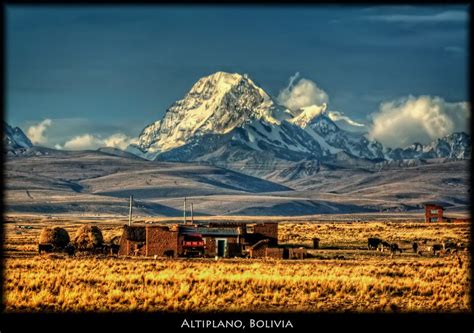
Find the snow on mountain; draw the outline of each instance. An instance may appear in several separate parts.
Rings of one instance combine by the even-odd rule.
[[[335,124],[325,112],[321,112],[304,126],[305,130],[328,152],[324,155],[335,154],[344,151],[356,157],[372,159],[382,159],[384,158],[382,145],[379,142],[368,140],[364,135],[347,131],[340,128]]]
[[[127,151],[151,160],[196,161],[234,168],[244,168],[251,169],[258,165],[271,171],[277,164],[316,160],[322,163],[363,166],[387,160],[446,157],[459,158],[470,158],[470,138],[466,133],[452,135],[425,146],[415,144],[404,149],[385,150],[379,142],[367,139],[363,133],[348,131],[337,125],[326,105],[305,107],[295,111],[290,111],[274,102],[270,96],[247,76],[234,73],[217,72],[199,80],[183,98],[172,105],[166,112],[163,118],[147,126],[135,142],[128,147]],[[347,117],[338,112],[338,119]],[[299,170],[301,166],[296,166],[293,170]]]
[[[217,134],[225,134],[253,119],[261,119],[267,123],[276,125],[280,124],[280,120],[285,118],[285,112],[278,107],[264,90],[258,87],[247,75],[218,72],[214,74],[200,79],[183,99],[176,102],[167,110],[162,120],[153,123],[145,128],[140,135],[137,143],[128,147],[130,152],[142,154],[149,159],[158,154],[183,145],[194,137],[210,133]]]
[[[385,155],[388,160],[422,159],[444,158],[457,159],[469,159],[471,156],[471,146],[470,135],[463,132],[456,132],[441,138],[439,138],[426,145],[416,143],[404,148],[387,149]]]
[[[15,154],[15,152],[27,149],[32,147],[33,145],[27,136],[23,132],[19,127],[12,128],[4,121],[4,146],[7,153]]]

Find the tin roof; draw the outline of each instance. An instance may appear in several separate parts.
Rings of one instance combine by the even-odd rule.
[[[184,226],[180,226],[180,233],[186,235],[197,234],[195,233],[200,234],[203,236],[238,236],[240,231],[236,228],[216,228],[198,227]]]

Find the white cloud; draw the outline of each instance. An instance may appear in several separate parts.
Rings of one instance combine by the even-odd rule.
[[[51,119],[46,119],[35,125],[30,126],[27,131],[27,135],[34,145],[35,144],[44,144],[48,141],[44,134],[46,130],[52,123]]]
[[[429,15],[408,15],[404,14],[384,15],[377,15],[367,16],[366,19],[377,21],[393,22],[402,23],[417,23],[440,22],[467,22],[469,18],[468,11],[451,10]]]
[[[288,86],[280,92],[277,98],[278,102],[292,111],[296,111],[304,107],[315,105],[321,106],[325,103],[328,104],[328,96],[326,92],[318,87],[313,81],[302,78],[295,84],[296,79],[299,77],[299,73],[294,74],[291,78]]]
[[[116,133],[104,139],[105,146],[108,147],[113,147],[125,150],[129,144],[130,144],[133,139],[129,137],[122,133]]]
[[[366,125],[357,122],[344,115],[344,113],[337,111],[329,111],[328,114],[329,118],[334,121],[343,121],[349,124],[350,125],[358,127],[363,127]]]
[[[343,127],[344,129],[353,130],[353,127],[365,127],[365,125],[354,121],[347,116],[343,112],[335,111],[327,111],[327,105],[329,98],[326,92],[322,89],[318,87],[316,83],[310,80],[302,78],[295,84],[300,75],[298,72],[290,78],[288,86],[280,92],[277,98],[278,103],[289,109],[296,118],[301,115],[302,110],[304,109],[305,113],[304,117],[308,118],[309,117],[313,118],[323,113]],[[306,118],[306,122],[310,120]]]
[[[123,150],[130,144],[133,139],[129,137],[122,133],[115,133],[106,138],[102,138],[98,136],[90,134],[85,134],[77,136],[65,142],[64,146],[57,145],[56,149],[81,150],[94,150],[103,147],[109,147],[118,148]]]
[[[63,146],[64,149],[73,150],[97,149],[103,146],[103,140],[93,135],[89,134],[83,134],[85,135],[80,135],[73,138],[66,142]]]
[[[460,131],[468,132],[470,113],[470,105],[466,102],[450,103],[439,97],[425,96],[416,97],[412,96],[394,101],[386,102],[381,104],[378,112],[372,114],[372,125],[369,132],[369,138],[379,140],[384,146],[391,147],[404,147],[415,142],[425,144],[435,139]]]

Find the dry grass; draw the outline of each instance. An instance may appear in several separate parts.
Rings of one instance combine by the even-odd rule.
[[[424,239],[433,242],[449,239],[468,242],[469,224],[450,225],[446,224],[428,225],[417,223],[303,223],[295,224],[285,223],[280,225],[280,239],[287,243],[310,245],[313,236],[320,237],[322,249],[311,251],[318,258],[299,261],[285,261],[233,259],[220,261],[196,259],[173,260],[141,258],[88,257],[70,258],[60,255],[36,255],[34,245],[42,225],[39,221],[32,230],[19,229],[13,224],[7,224],[4,299],[7,312],[38,311],[226,311],[346,311],[365,312],[380,311],[463,312],[470,311],[469,289],[470,281],[470,258],[467,252],[460,253],[459,257],[426,255],[421,257],[409,252],[392,257],[386,253],[365,250],[367,236],[377,236],[409,246],[412,241]],[[120,227],[116,225],[103,225],[104,236],[114,235]],[[81,224],[69,224],[66,229],[73,233]],[[337,255],[343,255],[345,260],[332,259]]]

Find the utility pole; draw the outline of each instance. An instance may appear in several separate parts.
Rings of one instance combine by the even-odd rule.
[[[186,196],[184,199],[184,211],[183,209],[184,213],[184,224],[186,224]]]
[[[191,223],[194,224],[193,215],[193,203],[191,203]]]
[[[131,226],[132,214],[132,209],[133,195],[130,196],[129,212],[129,226]]]

